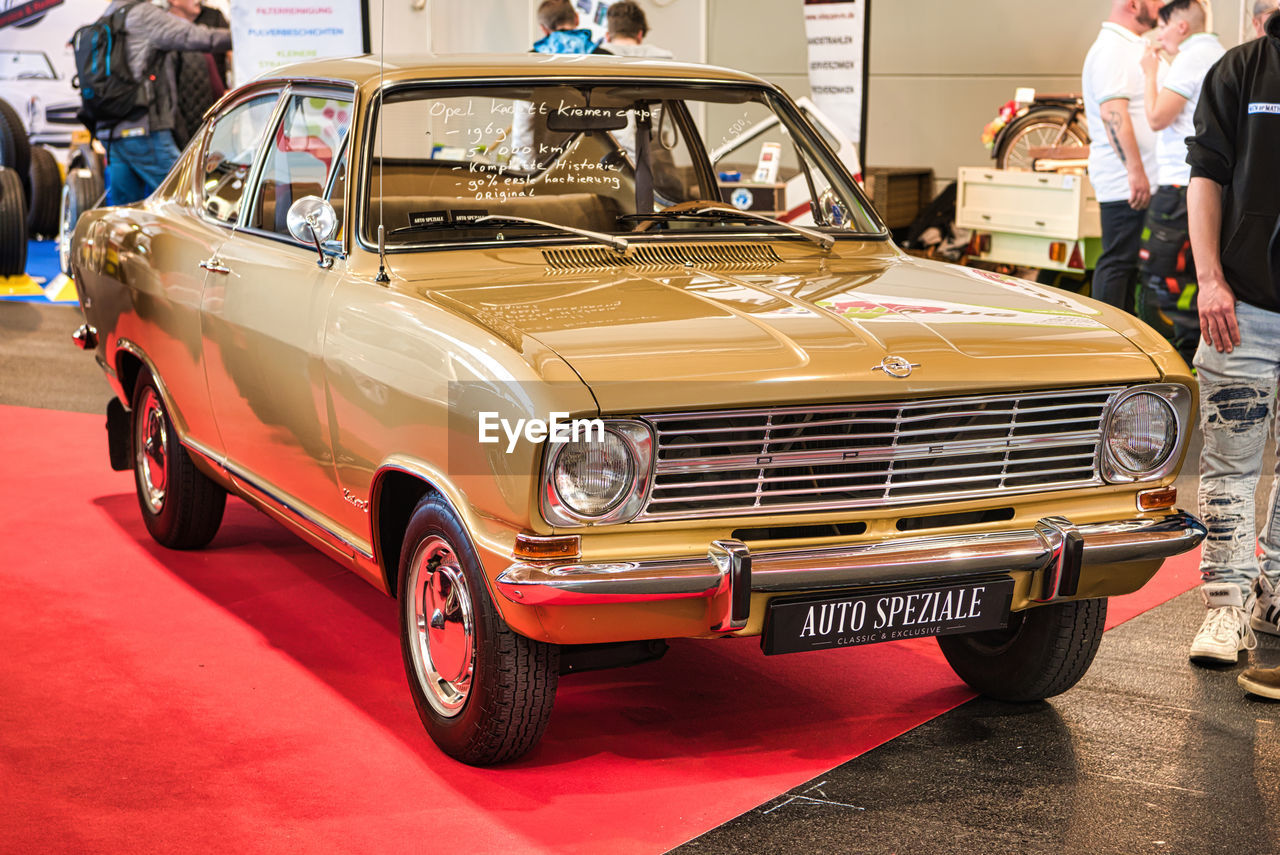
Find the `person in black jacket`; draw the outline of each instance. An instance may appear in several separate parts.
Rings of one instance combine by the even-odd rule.
[[[227,90],[226,79],[227,52],[209,53],[198,51],[188,51],[175,54],[175,77],[179,118],[174,129],[175,143],[182,149],[202,124],[204,114]],[[215,8],[205,6],[198,0],[167,0],[170,13],[193,23],[213,29],[229,29],[229,23],[223,14]]]
[[[1187,139],[1190,174],[1188,205],[1190,236],[1199,286],[1198,307],[1202,336],[1194,361],[1200,386],[1200,415],[1204,441],[1200,470],[1200,512],[1208,531],[1201,560],[1202,592],[1208,611],[1191,647],[1191,660],[1235,663],[1240,650],[1254,647],[1254,630],[1280,635],[1280,509],[1274,489],[1260,540],[1255,537],[1255,497],[1265,445],[1275,408],[1280,362],[1280,17],[1271,17],[1264,37],[1229,50],[1208,72],[1194,116],[1195,134]],[[1260,542],[1263,554],[1260,563],[1255,552]]]

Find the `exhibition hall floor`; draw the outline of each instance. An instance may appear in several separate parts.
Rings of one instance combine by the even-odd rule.
[[[146,537],[129,474],[109,470],[102,414],[109,392],[91,357],[70,346],[77,308],[0,300],[0,538],[8,558],[0,567],[0,780],[7,798],[0,820],[0,851],[432,852],[461,847],[470,852],[1037,852],[1280,852],[1280,704],[1246,698],[1234,678],[1247,662],[1215,671],[1190,667],[1184,649],[1201,616],[1194,555],[1173,559],[1141,593],[1113,600],[1098,659],[1079,686],[1045,704],[1009,705],[973,699],[928,639],[766,660],[754,639],[674,643],[664,659],[633,668],[565,677],[544,743],[520,763],[483,771],[462,766],[438,752],[418,724],[400,663],[394,603],[236,499],[210,549],[194,552],[166,551]],[[1254,661],[1280,663],[1280,639],[1263,635]],[[1183,505],[1194,499],[1194,475],[1179,481]]]

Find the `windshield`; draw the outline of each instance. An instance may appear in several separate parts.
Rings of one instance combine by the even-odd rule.
[[[526,86],[507,85],[459,90],[403,88],[389,92],[381,122],[374,107],[362,231],[366,243],[376,245],[378,224],[384,224],[387,246],[456,244],[461,241],[576,239],[556,226],[631,238],[651,234],[776,232],[781,236],[794,236],[783,224],[815,227],[832,235],[883,233],[849,176],[796,111],[774,93],[759,87],[610,82],[549,84],[538,81]],[[536,219],[542,224],[501,220],[497,217]]]
[[[45,54],[41,52],[31,51],[0,50],[0,80],[37,79],[57,79],[57,75]]]

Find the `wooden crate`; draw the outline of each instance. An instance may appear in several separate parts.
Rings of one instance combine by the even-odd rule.
[[[932,201],[934,194],[934,177],[932,169],[909,167],[868,168],[864,173],[864,185],[877,211],[888,227],[894,229],[910,226],[921,210]]]

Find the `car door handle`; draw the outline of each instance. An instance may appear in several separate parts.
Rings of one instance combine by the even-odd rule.
[[[214,257],[199,262],[199,267],[213,273],[228,274],[232,271],[223,264],[220,259]]]

